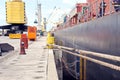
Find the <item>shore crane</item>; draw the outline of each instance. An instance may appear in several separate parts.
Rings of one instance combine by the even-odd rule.
[[[25,8],[25,3],[21,0],[6,0],[6,4],[5,2],[6,8],[6,23],[8,23],[8,25],[1,26],[2,30],[3,30],[3,34],[5,35],[7,35],[8,36],[11,32],[12,34],[21,33],[27,29],[27,26],[25,24],[27,23],[26,19]],[[5,34],[4,33],[5,28],[7,31],[7,33]]]

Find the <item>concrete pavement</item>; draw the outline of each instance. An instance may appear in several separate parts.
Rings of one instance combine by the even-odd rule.
[[[26,55],[20,55],[17,53],[15,54],[18,54],[14,56],[8,59],[7,59],[0,63],[0,80],[58,80],[58,78],[55,66],[53,53],[52,50],[44,49],[43,48],[45,47],[46,43],[46,37],[42,37],[42,38],[37,39],[37,41],[33,42],[26,51]],[[49,74],[53,74],[55,76],[49,76]],[[52,67],[49,67],[50,71],[49,69],[48,71],[48,66],[51,66],[52,64]],[[51,60],[52,62],[49,61]],[[52,69],[52,71],[50,70]]]

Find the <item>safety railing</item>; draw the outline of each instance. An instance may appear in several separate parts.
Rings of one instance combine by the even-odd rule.
[[[110,68],[115,70],[120,71],[120,66],[106,62],[100,60],[94,59],[90,57],[87,56],[87,54],[92,55],[98,57],[105,58],[103,59],[108,59],[114,61],[119,61],[120,63],[120,57],[118,56],[110,55],[103,53],[105,54],[101,53],[100,53],[88,51],[77,49],[72,48],[63,46],[55,45],[51,45],[53,46],[59,49],[60,49],[65,52],[69,54],[71,54],[78,57],[85,59],[100,65]],[[80,54],[77,54],[78,53]]]

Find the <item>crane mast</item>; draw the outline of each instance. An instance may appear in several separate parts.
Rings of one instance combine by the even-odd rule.
[[[42,19],[41,21],[42,18],[41,13],[41,4],[38,3],[37,6],[38,10],[37,8],[38,12],[38,16],[37,14],[38,20],[38,29],[42,30],[40,29],[42,29],[41,24]]]

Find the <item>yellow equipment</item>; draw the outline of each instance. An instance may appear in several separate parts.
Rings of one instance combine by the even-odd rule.
[[[20,39],[21,38],[21,34],[9,34],[9,38],[14,39]]]
[[[26,3],[22,2],[22,0],[9,0],[11,1],[7,1],[6,4],[6,22],[10,24],[25,24],[26,23],[25,10],[25,4]]]
[[[55,39],[54,36],[51,35],[51,33],[48,33],[47,36],[47,48],[52,49],[54,47],[50,44],[54,44],[55,43]]]

